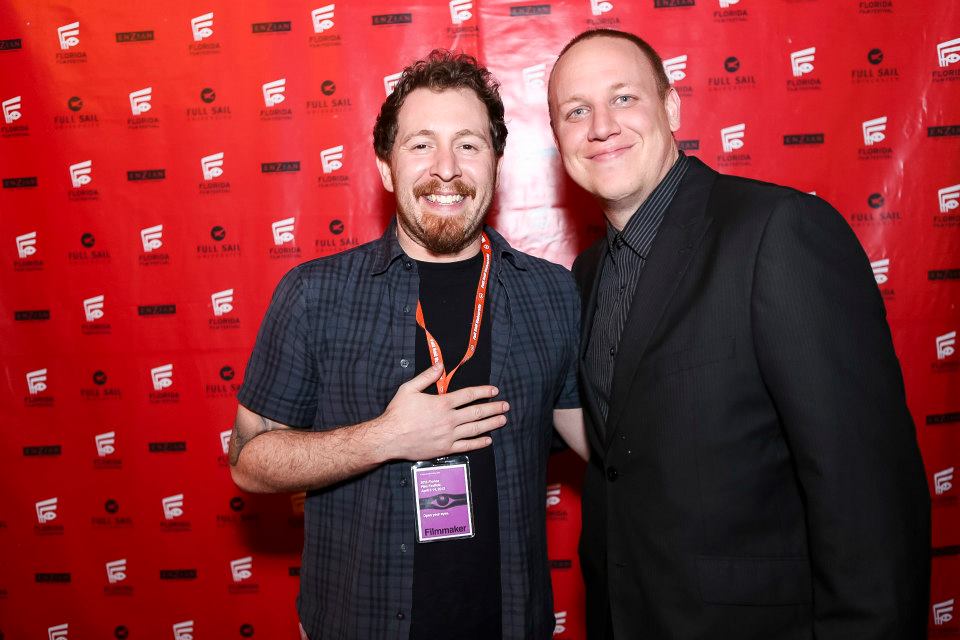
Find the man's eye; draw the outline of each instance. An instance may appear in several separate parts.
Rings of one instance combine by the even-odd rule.
[[[568,114],[568,118],[573,119],[578,119],[582,117],[586,114],[586,109],[582,107],[571,110]]]
[[[614,101],[615,103],[620,105],[625,104],[631,103],[634,97],[626,95],[622,95],[616,97]]]

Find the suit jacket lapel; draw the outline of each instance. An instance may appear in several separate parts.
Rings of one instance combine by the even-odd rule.
[[[690,164],[674,198],[665,215],[637,285],[622,335],[615,363],[611,388],[611,400],[606,427],[605,451],[609,446],[617,432],[623,409],[631,403],[627,395],[629,388],[660,319],[710,224],[710,219],[706,214],[706,206],[717,173],[695,158],[691,157]]]

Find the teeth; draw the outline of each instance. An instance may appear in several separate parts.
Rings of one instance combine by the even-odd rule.
[[[427,200],[433,203],[438,203],[444,205],[448,205],[462,202],[464,198],[462,195],[453,195],[431,194],[426,196]]]

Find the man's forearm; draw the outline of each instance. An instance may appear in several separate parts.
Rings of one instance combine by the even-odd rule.
[[[300,491],[321,488],[370,471],[384,462],[382,443],[376,433],[378,418],[368,422],[324,432],[301,431],[288,428],[268,429],[245,440],[235,430],[234,439],[238,446],[231,445],[231,473],[238,486],[247,491],[257,493]]]

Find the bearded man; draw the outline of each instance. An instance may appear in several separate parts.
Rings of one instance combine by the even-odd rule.
[[[579,334],[579,298],[571,275],[564,268],[519,252],[483,222],[493,200],[507,133],[496,81],[472,57],[438,50],[407,68],[382,107],[374,129],[374,146],[384,187],[396,195],[397,215],[381,238],[341,254],[307,262],[291,270],[278,285],[247,368],[230,447],[231,474],[239,487],[250,492],[307,491],[299,613],[304,636],[311,639],[432,638],[550,638],[554,622],[545,535],[545,475],[553,425],[574,449],[586,455],[576,375]]]

